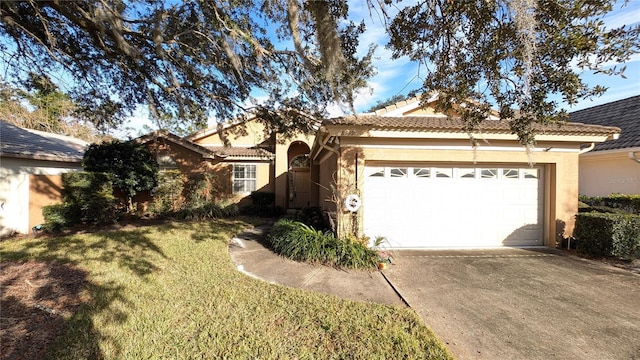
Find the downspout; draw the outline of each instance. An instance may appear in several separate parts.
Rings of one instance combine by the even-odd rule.
[[[640,159],[636,154],[636,152],[629,152],[628,154],[629,158],[640,164]]]
[[[579,153],[579,154],[583,154],[588,152],[594,149],[595,145],[595,142],[592,142],[589,146],[585,148],[580,150]]]

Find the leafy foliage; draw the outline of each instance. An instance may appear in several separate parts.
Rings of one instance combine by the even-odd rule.
[[[455,108],[465,121],[467,130],[472,131],[489,115],[491,99],[496,101],[502,119],[511,120],[511,128],[523,144],[533,145],[535,133],[533,124],[558,122],[567,119],[567,115],[550,96],[558,95],[571,106],[580,100],[601,94],[606,90],[600,86],[589,87],[579,78],[579,72],[584,70],[620,76],[625,68],[608,67],[608,61],[624,62],[640,49],[640,26],[606,29],[602,17],[611,10],[615,1],[531,1],[527,0],[467,1],[436,0],[419,2],[402,8],[388,25],[390,39],[388,46],[393,52],[394,59],[405,55],[426,67],[423,85],[423,97],[429,97],[432,91],[439,91],[439,109],[445,112]]]
[[[576,218],[576,227],[574,231],[574,235],[577,241],[577,247],[578,251],[589,254],[599,256],[614,256],[626,259],[634,259],[640,257],[640,216],[628,214],[591,213],[579,213]]]
[[[304,2],[280,0],[247,1],[243,2],[118,0],[114,1],[83,0],[70,2],[48,1],[0,2],[0,35],[4,39],[3,54],[15,76],[24,77],[23,69],[33,69],[39,73],[63,73],[76,81],[69,92],[79,107],[100,129],[121,124],[126,114],[140,104],[147,104],[151,114],[161,127],[169,129],[198,128],[205,126],[210,114],[223,120],[254,105],[250,93],[256,89],[270,98],[256,109],[278,128],[307,127],[323,113],[328,102],[333,100],[352,101],[354,90],[365,85],[364,80],[373,73],[370,64],[372,50],[360,60],[355,57],[358,39],[365,27],[347,21],[347,3],[339,1]],[[279,46],[294,41],[294,50]]]
[[[120,214],[118,201],[113,195],[113,189],[110,175],[103,173],[76,172],[62,174],[62,182],[63,186],[62,193],[63,203],[43,207],[43,215],[45,219],[44,230],[56,232],[68,227],[84,222],[99,225],[115,223]]]
[[[24,85],[26,90],[16,88],[6,83],[0,83],[0,116],[3,120],[20,127],[53,133],[71,136],[91,142],[100,138],[92,124],[77,116],[75,104],[68,95],[61,91],[49,78],[30,73],[28,79]]]
[[[283,256],[296,260],[326,264],[331,266],[360,269],[371,269],[376,267],[377,253],[359,242],[352,242],[345,239],[338,239],[330,232],[322,232],[302,223],[286,219],[280,219],[273,227],[268,237],[275,251]]]
[[[154,214],[162,214],[180,209],[183,203],[183,199],[184,181],[182,173],[178,170],[163,170],[158,172],[158,181],[157,185],[153,190],[153,200],[150,205],[149,211]]]
[[[608,212],[625,212],[635,214],[640,214],[640,195],[611,194],[610,196],[604,197],[593,197],[582,195],[578,196],[580,201],[592,207],[606,207],[614,210]]]
[[[316,206],[314,207],[305,207],[286,216],[291,220],[303,223],[309,226],[322,231],[328,231],[331,229],[325,216],[325,214],[322,208]]]
[[[4,39],[1,53],[14,78],[26,78],[25,69],[44,74],[62,74],[75,80],[68,93],[81,111],[99,128],[121,125],[126,113],[145,103],[159,126],[179,133],[205,126],[208,116],[224,119],[252,109],[273,133],[309,132],[324,113],[328,102],[335,101],[350,105],[352,112],[355,91],[365,86],[374,71],[371,65],[373,46],[359,59],[356,53],[365,25],[348,21],[348,1],[264,0],[243,2],[114,0],[84,0],[71,2],[49,1],[0,1],[0,37]],[[511,128],[524,145],[534,144],[535,124],[565,121],[567,115],[551,97],[557,95],[570,105],[605,92],[602,86],[589,87],[578,76],[583,70],[621,76],[625,68],[609,67],[608,62],[624,62],[640,49],[640,26],[607,29],[602,19],[617,1],[524,0],[464,1],[439,0],[419,1],[404,6],[400,0],[366,1],[371,11],[379,14],[386,25],[394,58],[406,56],[422,65],[423,93],[440,92],[439,108],[446,113],[455,108],[462,116],[470,133],[490,114],[492,101],[497,103],[501,118],[511,120]],[[251,93],[267,94],[268,99],[258,105]]]
[[[284,209],[280,206],[275,206],[275,192],[259,191],[253,191],[250,196],[252,203],[244,205],[240,208],[240,212],[244,215],[249,215],[263,217],[279,217],[285,213]]]
[[[83,160],[83,166],[86,171],[99,172],[107,173],[112,175],[113,186],[124,191],[129,205],[131,199],[139,192],[153,189],[157,183],[157,179],[158,165],[155,157],[147,147],[134,141],[126,141],[114,140],[110,142],[99,144],[91,144],[85,152]]]

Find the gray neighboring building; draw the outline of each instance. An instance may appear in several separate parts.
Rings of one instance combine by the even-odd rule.
[[[84,151],[88,143],[77,138],[17,127],[4,121],[0,121],[0,237],[7,236],[17,233],[24,234],[29,233],[32,227],[43,222],[42,207],[61,201],[61,174],[68,172],[82,170],[81,163]]]

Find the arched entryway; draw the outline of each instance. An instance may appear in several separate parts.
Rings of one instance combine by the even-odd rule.
[[[309,206],[310,198],[310,164],[309,157],[310,149],[308,145],[301,141],[295,141],[289,146],[288,153],[288,208],[293,208],[297,209]]]

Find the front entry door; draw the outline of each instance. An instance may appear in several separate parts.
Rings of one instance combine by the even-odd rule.
[[[309,169],[293,169],[289,171],[289,208],[297,208],[297,209],[309,206],[310,196],[310,174]]]

